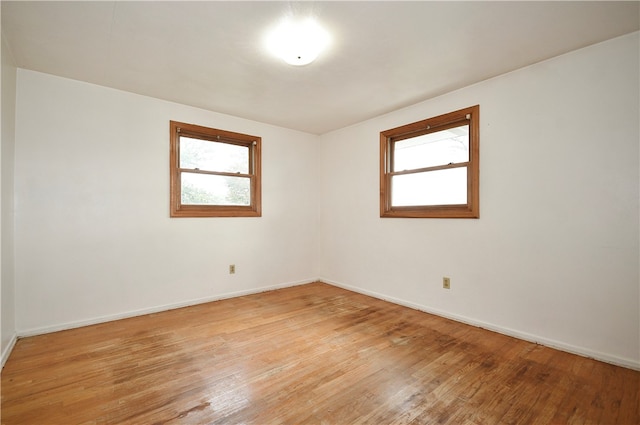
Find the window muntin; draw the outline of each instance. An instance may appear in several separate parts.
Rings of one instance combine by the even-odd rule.
[[[380,137],[381,159],[380,183],[381,205],[381,217],[478,218],[479,211],[479,105],[381,132]]]
[[[261,216],[261,183],[260,179],[261,161],[261,141],[259,137],[171,121],[171,217],[212,217]]]

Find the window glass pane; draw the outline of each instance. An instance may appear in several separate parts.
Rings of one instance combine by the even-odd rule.
[[[456,163],[469,162],[469,126],[466,124],[461,126],[427,134],[399,141],[393,143],[394,151],[394,158],[393,171],[402,171]]]
[[[445,205],[458,205],[467,203],[467,167],[455,168],[411,174],[397,175],[392,177],[392,207],[404,206]]]
[[[234,177],[182,172],[181,175],[181,203],[185,205],[223,205],[246,206],[250,205],[250,178],[244,177]]]
[[[249,147],[219,142],[215,142],[187,137],[180,137],[180,168],[205,170],[210,171],[239,173],[248,174],[249,170]]]

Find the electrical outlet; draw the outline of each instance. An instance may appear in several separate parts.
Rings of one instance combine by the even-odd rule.
[[[235,266],[236,265],[233,264],[229,265],[229,274],[235,274]]]
[[[448,277],[443,277],[443,288],[446,289],[450,289],[450,278]]]

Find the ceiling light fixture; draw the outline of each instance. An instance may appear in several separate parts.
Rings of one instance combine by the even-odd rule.
[[[301,21],[294,21],[290,19],[285,19],[271,32],[267,38],[267,46],[272,53],[286,62],[290,64],[299,66],[308,64],[315,60],[319,54],[329,43],[330,38],[328,33],[311,17]]]

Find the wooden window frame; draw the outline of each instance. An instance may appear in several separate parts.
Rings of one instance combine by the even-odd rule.
[[[261,217],[261,137],[173,121],[170,121],[170,217]],[[250,178],[250,206],[239,205],[182,205],[181,200],[181,174],[186,171],[193,172],[195,170],[184,170],[179,167],[180,161],[180,135],[215,142],[220,142],[249,147],[249,173],[241,176]],[[209,174],[235,176],[238,174],[209,172]]]
[[[479,218],[479,105],[478,105],[380,132],[380,217],[415,218]],[[459,125],[463,122],[469,122],[469,162],[450,164],[409,171],[413,172],[427,172],[462,167],[467,167],[467,203],[456,205],[435,205],[391,206],[391,193],[392,189],[391,180],[394,175],[407,174],[407,172],[393,170],[393,151],[392,144],[396,141],[444,130]]]

